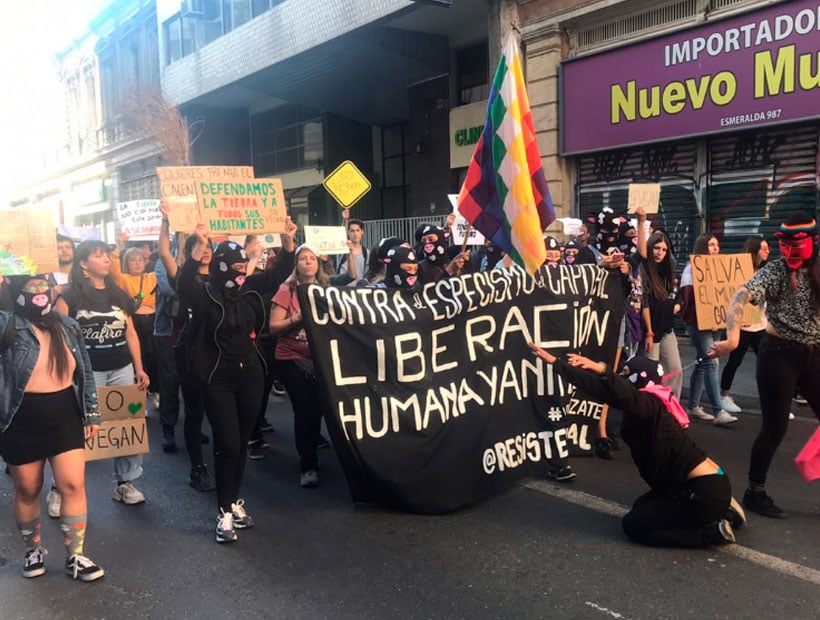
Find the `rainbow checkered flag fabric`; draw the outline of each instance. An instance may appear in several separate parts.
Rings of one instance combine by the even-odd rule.
[[[487,108],[487,117],[482,134],[478,142],[457,202],[457,209],[478,231],[508,253],[514,261],[531,273],[535,272],[545,261],[544,230],[556,217],[543,170],[524,80],[518,43],[515,36],[510,34],[493,80]]]

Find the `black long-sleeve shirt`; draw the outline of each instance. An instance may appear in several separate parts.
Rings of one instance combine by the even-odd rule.
[[[553,366],[559,374],[594,400],[608,404],[623,411],[621,436],[630,449],[632,456],[641,476],[653,490],[674,494],[686,480],[689,473],[707,457],[706,453],[691,439],[657,396],[637,389],[624,378],[609,369],[601,376],[569,365],[559,358]]]

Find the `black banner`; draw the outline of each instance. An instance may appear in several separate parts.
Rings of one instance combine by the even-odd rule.
[[[314,362],[326,392],[330,413],[327,423],[356,502],[377,503],[412,512],[433,513],[452,510],[507,488],[524,476],[545,474],[549,462],[570,453],[590,452],[602,406],[586,399],[552,372],[552,368],[532,354],[526,345],[530,340],[557,354],[573,350],[600,360],[614,360],[623,308],[623,291],[619,276],[593,265],[544,267],[532,277],[519,268],[472,274],[428,284],[420,293],[409,293],[391,289],[311,286],[299,294]]]

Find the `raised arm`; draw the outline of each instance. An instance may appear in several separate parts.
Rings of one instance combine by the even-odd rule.
[[[638,217],[637,240],[637,249],[639,254],[642,258],[647,259],[647,248],[646,225],[647,216],[644,207],[639,207],[636,212]]]
[[[172,255],[171,248],[169,225],[169,216],[168,218],[169,209],[167,203],[163,197],[160,203],[160,209],[162,213],[162,220],[158,245],[159,253],[160,258],[168,276],[172,280],[176,278],[179,268],[178,264]]]

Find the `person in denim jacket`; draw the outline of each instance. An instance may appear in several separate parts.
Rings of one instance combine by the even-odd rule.
[[[50,461],[56,485],[63,497],[60,516],[67,556],[65,568],[73,578],[91,582],[103,576],[104,571],[83,554],[87,509],[84,481],[85,465],[85,442],[99,430],[100,420],[95,383],[90,360],[77,322],[52,311],[52,290],[44,276],[16,276],[6,284],[13,307],[12,312],[0,311],[0,454],[8,465],[15,489],[13,513],[26,548],[22,574],[29,579],[45,573],[44,556],[40,533],[40,500],[45,462]]]

